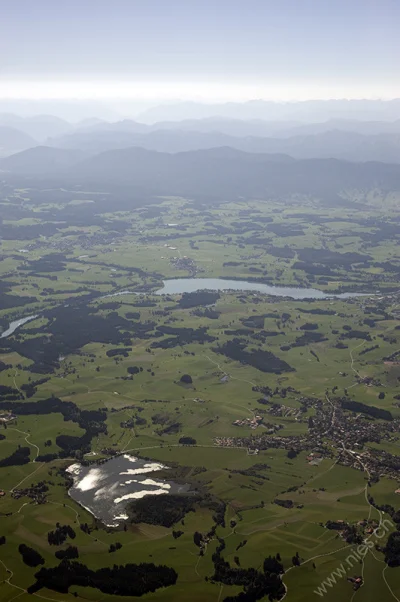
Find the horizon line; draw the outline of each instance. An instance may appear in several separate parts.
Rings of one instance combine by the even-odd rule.
[[[347,82],[305,81],[301,83],[273,80],[259,83],[234,81],[218,82],[211,80],[186,81],[140,80],[114,80],[110,79],[82,81],[78,79],[52,80],[41,80],[27,79],[23,80],[0,78],[0,101],[43,101],[47,100],[72,101],[131,102],[161,103],[192,102],[206,104],[215,104],[257,102],[290,103],[313,101],[350,100],[390,101],[400,98],[400,87],[383,84],[373,87],[364,82],[352,86]]]
[[[79,103],[84,102],[136,102],[157,103],[157,105],[172,104],[180,103],[185,104],[219,105],[230,104],[270,103],[277,104],[295,104],[311,102],[330,102],[334,101],[339,102],[387,102],[400,101],[400,95],[390,96],[351,96],[292,98],[288,99],[280,98],[276,98],[256,97],[248,99],[210,99],[182,98],[178,97],[161,99],[157,98],[143,98],[119,96],[112,97],[106,96],[85,96],[81,97],[69,96],[1,96],[0,92],[0,103],[7,102],[42,102],[46,101]]]

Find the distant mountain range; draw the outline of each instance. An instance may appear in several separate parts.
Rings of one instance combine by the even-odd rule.
[[[6,113],[0,113],[0,126],[5,126],[12,127],[28,135],[38,142],[42,142],[51,137],[59,136],[63,135],[72,130],[72,125],[66,121],[57,117],[50,115],[37,115],[30,117],[21,117],[17,115]]]
[[[215,199],[284,197],[293,194],[303,194],[330,202],[340,202],[344,191],[400,190],[400,99],[390,101],[312,101],[301,103],[272,103],[260,101],[222,105],[201,105],[194,103],[171,104],[148,110],[140,123],[129,119],[113,122],[92,118],[73,124],[51,114],[24,118],[11,114],[0,113],[0,177],[37,181],[49,187],[78,186],[88,190],[117,190],[144,192],[149,195],[176,195],[208,201]],[[179,115],[189,117],[178,122],[174,119]],[[305,123],[311,116],[314,122]],[[222,109],[222,117],[217,114]]]
[[[331,119],[326,121],[303,123],[299,121],[269,121],[258,119],[234,119],[214,117],[200,119],[189,119],[178,121],[162,121],[152,124],[148,124],[128,119],[115,122],[107,122],[98,120],[91,123],[87,120],[71,127],[70,134],[74,131],[99,132],[113,131],[114,132],[147,133],[160,130],[173,130],[209,133],[221,133],[237,137],[255,136],[260,137],[275,137],[282,138],[300,135],[312,135],[334,130],[338,130],[370,135],[385,133],[400,133],[400,118],[394,121],[363,121],[354,119]]]
[[[336,203],[343,191],[380,189],[400,191],[400,166],[375,162],[363,163],[354,163],[332,159],[316,159],[296,160],[288,156],[244,152],[230,148],[218,148],[173,154],[157,152],[140,148],[130,148],[111,150],[86,158],[80,151],[45,147],[37,147],[0,160],[0,169],[4,171],[1,177],[7,177],[7,172],[41,179],[48,186],[78,186],[88,190],[140,190],[152,195],[176,195],[190,198],[211,200],[216,199],[261,198],[280,198],[297,193],[315,197],[330,203]]]
[[[298,135],[290,137],[270,138],[255,136],[234,136],[216,131],[193,131],[182,129],[150,129],[143,131],[143,126],[134,122],[122,122],[114,127],[99,127],[81,130],[60,138],[49,141],[51,145],[61,148],[79,149],[90,154],[97,154],[103,151],[137,146],[149,150],[173,153],[221,147],[229,147],[246,152],[255,153],[286,154],[298,159],[313,158],[334,158],[352,161],[378,161],[394,163],[400,163],[400,121],[399,125],[399,133],[384,133],[369,135],[338,130],[325,131],[320,133]]]
[[[17,174],[36,176],[49,176],[52,174],[59,174],[70,168],[86,157],[85,153],[79,150],[59,149],[43,146],[37,146],[9,156],[0,160],[0,170]]]
[[[333,119],[352,119],[356,118],[361,121],[392,121],[400,119],[400,99],[386,101],[365,99],[353,100],[313,100],[294,102],[278,102],[257,100],[241,103],[233,102],[222,104],[207,104],[192,102],[181,102],[166,104],[150,108],[139,114],[137,118],[140,122],[149,123],[154,123],[162,121],[180,121],[184,119],[203,119],[217,116],[232,119],[241,119],[245,120],[256,119],[271,121],[280,121],[321,122]]]
[[[19,130],[9,126],[4,126],[0,125],[0,156],[2,156],[28,148],[37,145],[37,141],[27,134]]]
[[[110,102],[87,100],[36,100],[0,99],[0,114],[35,115],[54,116],[70,123],[75,124],[89,118],[98,118],[110,121],[126,118],[135,119],[139,122],[153,124],[166,121],[199,120],[218,117],[226,119],[254,120],[307,123],[325,122],[329,120],[392,121],[400,119],[400,99],[386,100],[372,100],[368,99],[348,100],[344,99],[326,100],[291,101],[287,102],[256,100],[245,102],[236,102],[212,104],[196,102],[167,102],[157,105],[148,101],[136,101],[130,100]]]
[[[216,117],[181,121],[165,121],[150,125],[130,120],[107,122],[97,119],[89,119],[73,124],[52,116],[43,115],[27,118],[22,118],[11,114],[0,114],[0,156],[6,156],[39,144],[69,149],[78,149],[88,154],[97,154],[103,151],[137,146],[150,150],[173,153],[227,146],[247,152],[257,153],[287,154],[295,158],[335,158],[353,161],[378,161],[400,163],[400,119],[395,121],[362,121],[337,119],[324,122],[304,124],[294,121],[265,121],[257,119],[247,120],[220,118]]]

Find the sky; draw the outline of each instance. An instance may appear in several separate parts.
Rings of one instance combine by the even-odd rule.
[[[400,1],[396,0],[70,0],[1,0],[0,39],[0,99],[102,99],[165,100],[240,101],[258,98],[277,100],[302,100],[312,98],[392,98],[400,96],[400,37],[397,32],[400,21]]]

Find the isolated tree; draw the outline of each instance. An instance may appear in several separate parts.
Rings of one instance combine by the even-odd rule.
[[[188,384],[192,384],[193,382],[192,377],[190,375],[186,374],[183,374],[180,380],[181,383]]]

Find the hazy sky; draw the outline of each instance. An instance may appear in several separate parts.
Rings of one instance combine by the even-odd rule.
[[[0,24],[0,98],[101,98],[237,100],[256,98],[291,99],[342,97],[400,97],[400,38],[398,31],[400,20],[400,0],[20,0],[2,0]]]

